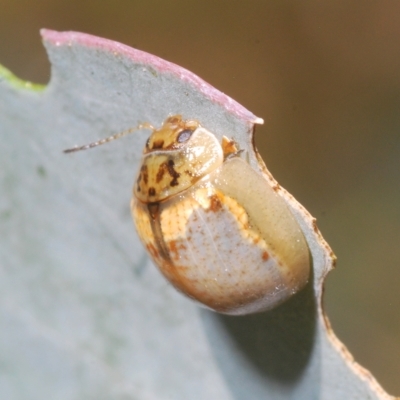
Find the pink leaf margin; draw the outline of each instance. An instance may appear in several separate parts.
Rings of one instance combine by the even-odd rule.
[[[44,41],[55,46],[71,46],[76,45],[84,47],[97,49],[117,55],[122,55],[126,57],[136,64],[141,64],[149,66],[162,73],[169,73],[186,82],[202,93],[207,98],[213,102],[218,103],[228,111],[244,121],[256,124],[264,124],[263,119],[256,116],[230,97],[215,88],[191,72],[175,64],[143,51],[135,49],[115,41],[98,37],[88,34],[71,31],[61,32],[45,29],[41,29],[40,33]]]

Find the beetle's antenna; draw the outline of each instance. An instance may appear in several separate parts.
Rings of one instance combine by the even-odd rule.
[[[155,128],[151,125],[148,123],[145,123],[141,124],[136,127],[128,129],[106,138],[102,139],[101,140],[84,145],[80,146],[76,146],[72,148],[64,150],[63,152],[66,153],[70,153],[78,151],[83,150],[89,149],[109,142],[115,140],[132,133],[135,131],[142,129],[147,129],[154,130]]]

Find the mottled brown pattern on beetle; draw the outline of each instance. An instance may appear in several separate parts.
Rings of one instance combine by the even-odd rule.
[[[193,185],[194,184],[199,180],[199,177],[195,174],[188,170],[185,170],[184,173],[191,178],[190,181]]]
[[[173,179],[172,180],[170,183],[171,186],[176,186],[179,184],[178,179],[180,176],[180,175],[174,168],[174,162],[171,158],[170,161],[169,159],[166,166],[168,172]]]
[[[167,173],[172,177],[172,181],[170,183],[171,186],[176,186],[179,184],[178,179],[180,176],[180,174],[174,170],[174,161],[172,160],[168,160],[168,161],[161,164],[160,165],[156,175],[156,183],[157,183],[161,182],[165,174],[166,173]]]
[[[142,165],[140,174],[139,175],[136,182],[137,184],[137,189],[139,193],[141,191],[140,184],[140,183],[143,179],[143,181],[146,185],[148,182],[148,170],[147,165]]]
[[[170,258],[172,259],[179,260],[180,257],[179,252],[181,250],[186,250],[186,246],[182,243],[178,245],[177,241],[173,240],[168,243],[168,245],[170,254]]]
[[[154,187],[150,187],[148,190],[148,195],[150,196],[154,196],[156,195],[156,191]]]
[[[165,172],[169,172],[168,171],[166,163],[162,163],[160,166],[158,171],[156,175],[156,183],[158,183],[163,179]]]
[[[148,169],[147,165],[143,165],[141,168],[141,174],[140,174],[143,178],[144,183],[147,185],[148,181]]]
[[[220,210],[222,208],[222,204],[220,200],[217,195],[212,195],[210,198],[210,206],[208,210],[213,211],[211,212],[216,212]]]
[[[184,173],[193,178],[197,178],[197,175],[196,175],[189,170],[185,170]]]
[[[169,249],[170,253],[174,254],[174,256],[172,257],[171,255],[171,258],[174,258],[178,257],[178,250],[176,245],[176,241],[174,240],[173,240],[169,242]]]

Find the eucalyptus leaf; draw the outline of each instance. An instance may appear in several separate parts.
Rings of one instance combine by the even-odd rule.
[[[371,375],[356,363],[331,331],[321,306],[323,281],[334,263],[334,256],[317,229],[315,221],[273,178],[258,160],[252,145],[253,125],[262,121],[234,101],[186,70],[148,54],[111,41],[80,33],[43,30],[42,35],[52,66],[51,82],[45,88],[20,81],[4,68],[0,70],[0,369],[0,398],[9,400],[132,399],[217,400],[286,399],[390,399]],[[66,155],[61,150],[94,141],[145,122],[158,126],[172,113],[196,119],[219,137],[226,134],[250,153],[250,165],[259,169],[285,200],[304,232],[313,260],[313,277],[305,288],[288,301],[270,312],[242,317],[223,316],[201,308],[176,292],[156,270],[140,244],[132,223],[129,206],[133,182],[148,132],[142,131],[93,150]]]

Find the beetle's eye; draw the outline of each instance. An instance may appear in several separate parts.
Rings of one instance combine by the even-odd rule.
[[[148,138],[146,142],[146,148],[149,149],[150,143],[150,138]]]
[[[191,136],[194,131],[195,130],[189,129],[185,129],[180,132],[177,138],[177,142],[179,143],[183,143],[187,141]]]

